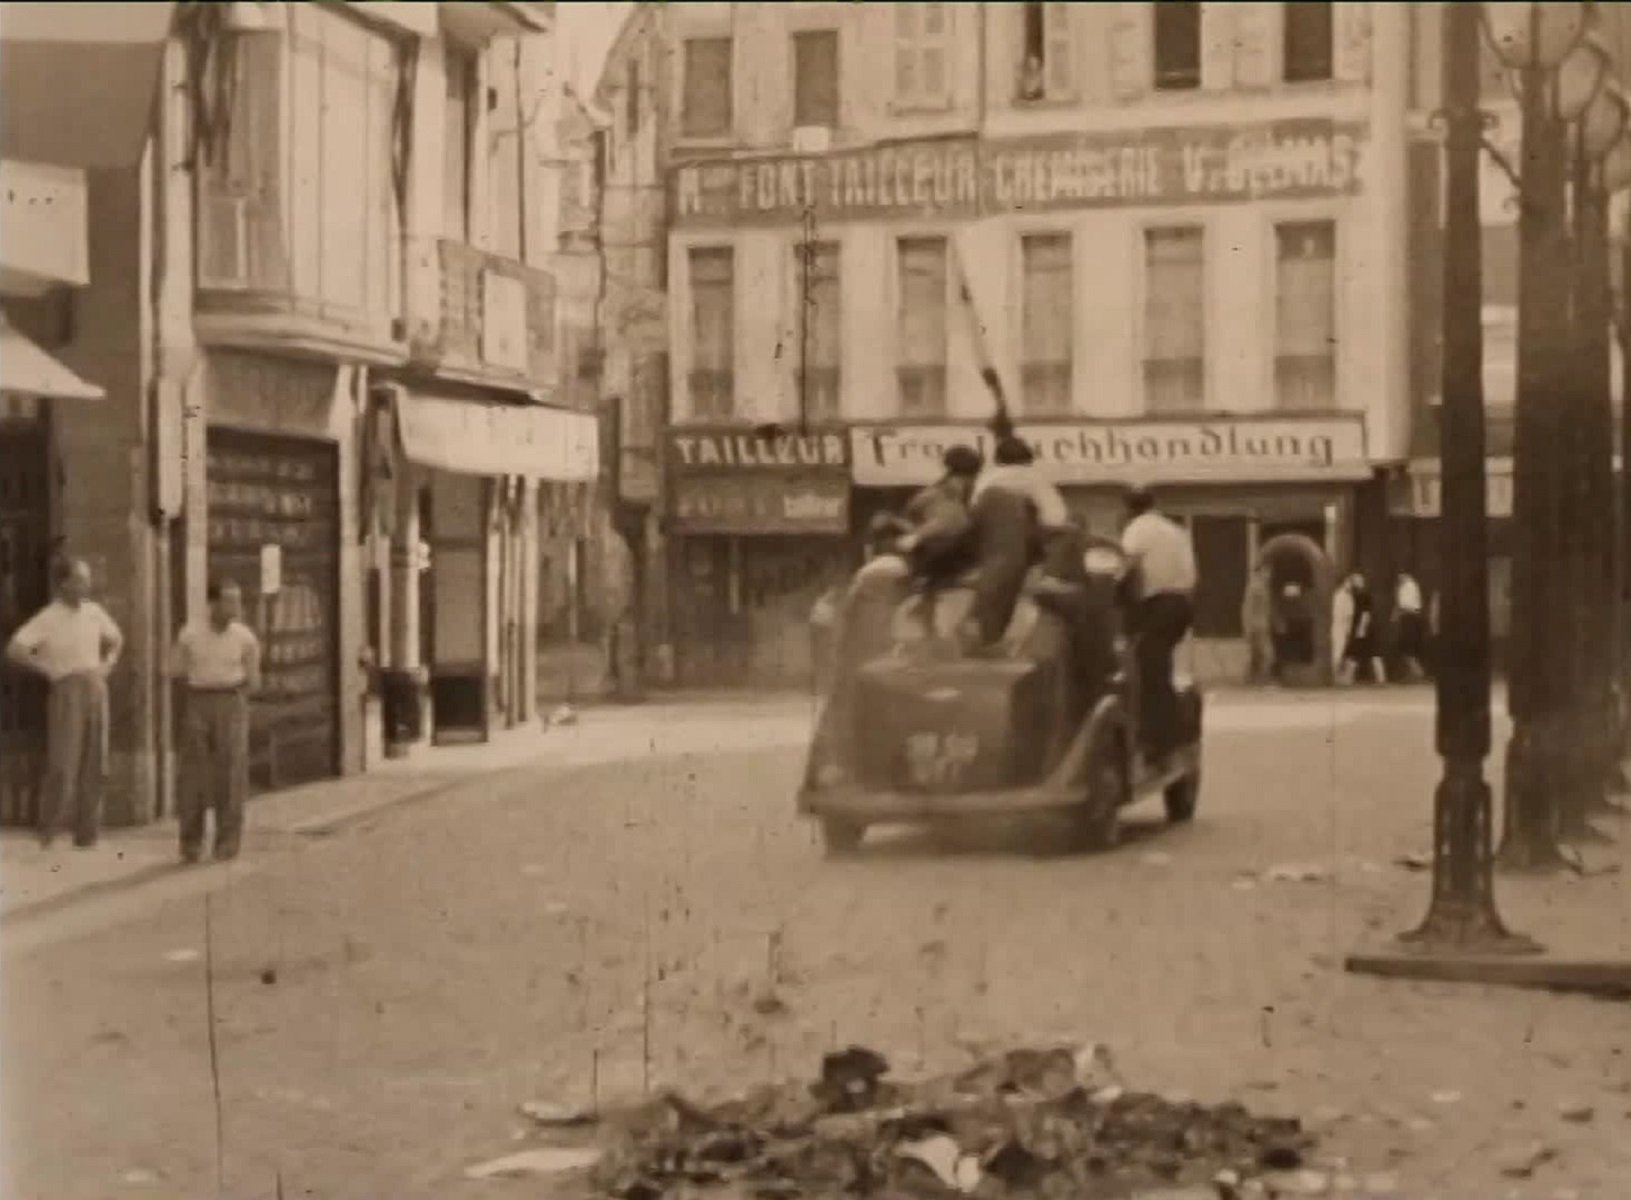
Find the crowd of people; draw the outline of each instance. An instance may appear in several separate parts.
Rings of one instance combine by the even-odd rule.
[[[1397,574],[1389,619],[1385,623],[1377,599],[1363,573],[1354,571],[1333,589],[1328,617],[1331,678],[1339,684],[1421,681],[1428,676],[1428,648],[1431,622],[1420,583],[1406,570]],[[1272,565],[1264,562],[1253,571],[1242,602],[1241,621],[1248,652],[1246,675],[1248,683],[1291,682],[1297,667],[1319,667],[1319,598],[1313,585],[1301,579],[1275,579]]]

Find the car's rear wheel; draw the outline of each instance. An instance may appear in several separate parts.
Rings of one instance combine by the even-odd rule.
[[[1120,810],[1126,803],[1129,784],[1125,757],[1112,742],[1105,745],[1094,754],[1090,762],[1087,795],[1077,817],[1078,840],[1082,848],[1091,852],[1104,852],[1115,848],[1120,842],[1121,829]]]
[[[835,817],[823,817],[821,821],[821,832],[824,848],[829,856],[836,857],[851,855],[858,850],[865,835],[866,826],[858,822]]]
[[[1172,823],[1186,823],[1192,820],[1196,812],[1201,781],[1200,773],[1198,769],[1169,784],[1164,793],[1164,804],[1168,821]]]

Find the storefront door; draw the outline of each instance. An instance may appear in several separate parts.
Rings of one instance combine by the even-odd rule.
[[[14,428],[0,427],[0,507],[0,648],[50,597],[49,562],[50,555],[49,456],[45,431],[31,423]],[[41,778],[45,731],[44,687],[32,673],[0,668],[0,822],[10,825],[32,824],[37,814],[36,790]]]
[[[251,709],[250,771],[252,788],[273,791],[336,775],[339,769],[339,505],[337,448],[331,443],[213,428],[208,435],[208,558],[211,577],[238,583],[244,594],[247,620],[262,639],[265,682]]]

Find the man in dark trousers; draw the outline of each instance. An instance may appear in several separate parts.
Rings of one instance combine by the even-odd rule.
[[[237,584],[213,581],[208,592],[210,611],[206,622],[188,625],[178,636],[172,656],[172,675],[185,686],[179,808],[182,859],[190,864],[201,857],[208,809],[216,813],[215,856],[223,860],[234,858],[239,850],[248,780],[249,696],[261,686],[261,651],[257,637],[241,620],[242,600]]]
[[[1175,649],[1189,632],[1193,619],[1193,594],[1198,575],[1192,542],[1186,529],[1159,511],[1149,489],[1137,485],[1127,494],[1126,505],[1130,518],[1123,531],[1122,542],[1136,589],[1133,629],[1141,700],[1140,734],[1146,756],[1152,763],[1160,763],[1176,748],[1178,715],[1173,673]]]

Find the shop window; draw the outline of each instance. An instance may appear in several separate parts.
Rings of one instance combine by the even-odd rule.
[[[472,240],[469,221],[472,162],[473,125],[476,108],[474,99],[478,77],[476,56],[449,44],[445,49],[446,105],[444,112],[444,214],[443,231],[448,238],[468,242]]]
[[[1200,87],[1201,43],[1201,3],[1182,0],[1158,0],[1154,5],[1154,41],[1155,87],[1159,90],[1190,90]]]
[[[1023,102],[1069,99],[1075,92],[1074,31],[1074,6],[1068,3],[1028,1],[1019,6],[1022,25],[1017,98]]]
[[[898,299],[897,316],[897,374],[900,411],[903,416],[943,415],[946,403],[948,248],[946,238],[901,238],[897,244]]]
[[[836,29],[795,33],[792,39],[794,74],[794,127],[813,127],[834,128],[838,125],[839,105],[839,37]]]
[[[732,71],[733,42],[730,37],[686,39],[684,46],[681,127],[683,137],[716,138],[730,136],[733,122]]]
[[[1023,402],[1026,413],[1037,415],[1060,415],[1072,410],[1074,325],[1072,239],[1069,234],[1043,234],[1024,236],[1021,241],[1023,285],[1022,292]]]
[[[699,419],[727,419],[734,415],[734,254],[730,247],[692,248],[689,255],[692,302],[692,360],[689,378],[692,414]]]
[[[841,361],[841,320],[840,247],[836,242],[803,243],[799,246],[801,286],[800,305],[803,324],[797,382],[802,414],[809,420],[834,420],[840,413]]]
[[[1145,338],[1143,368],[1146,410],[1151,414],[1195,412],[1204,407],[1205,353],[1204,310],[1204,236],[1201,227],[1185,226],[1145,230]]]
[[[1299,0],[1283,4],[1283,78],[1289,83],[1329,80],[1333,77],[1333,4],[1316,0]]]
[[[950,5],[946,3],[902,2],[893,5],[895,20],[895,95],[898,105],[909,108],[938,108],[946,106],[950,99]]]
[[[1333,221],[1312,221],[1276,225],[1277,267],[1277,308],[1275,382],[1278,407],[1291,410],[1320,411],[1335,408],[1335,229]]]

